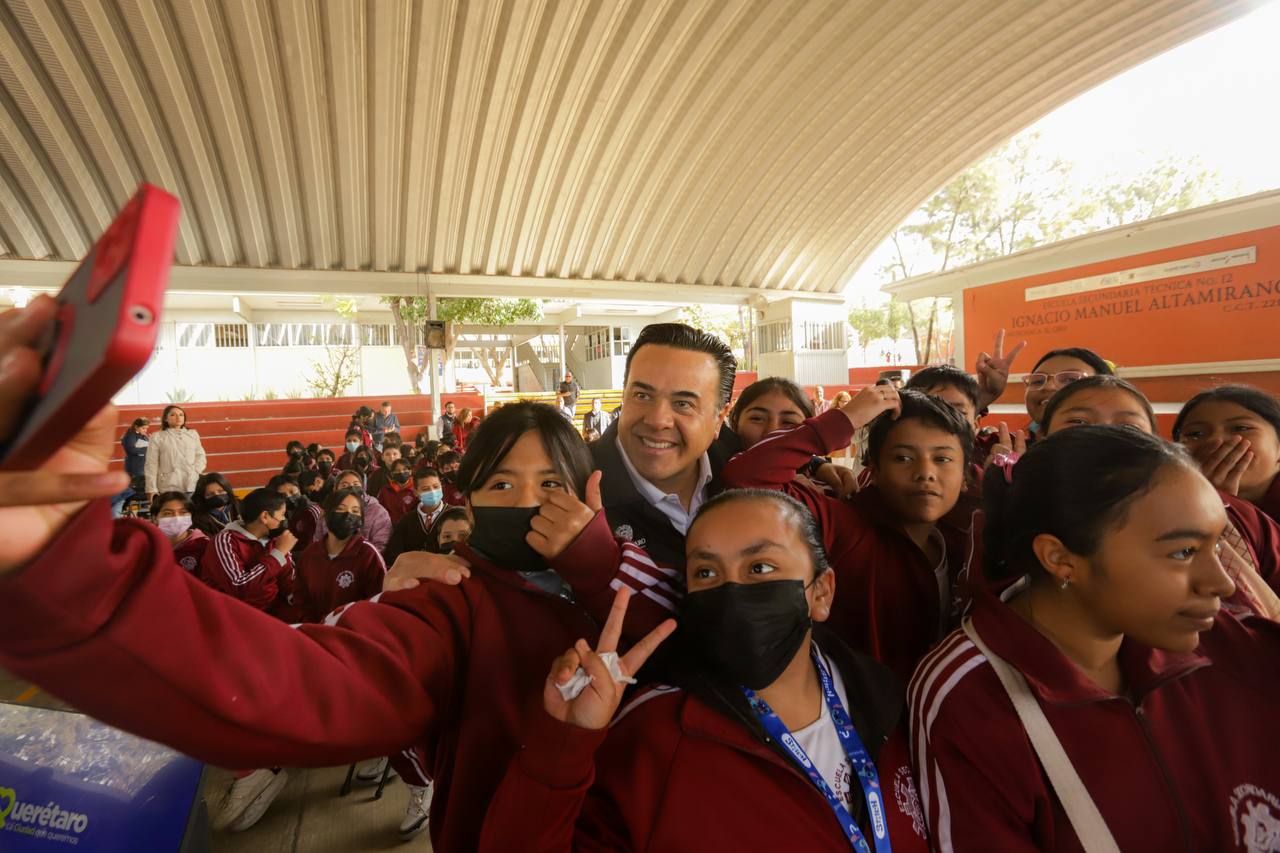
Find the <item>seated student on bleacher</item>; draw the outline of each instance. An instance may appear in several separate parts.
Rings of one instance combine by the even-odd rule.
[[[1131,427],[1082,425],[1043,437],[1009,469],[988,468],[984,490],[987,573],[1015,581],[1001,596],[977,593],[972,618],[923,660],[909,687],[912,759],[932,837],[940,848],[959,851],[1022,850],[1255,850],[1273,847],[1280,820],[1280,762],[1275,761],[1275,710],[1280,704],[1280,625],[1255,617],[1238,620],[1220,608],[1234,590],[1217,550],[1227,521],[1221,499],[1182,449]]]
[[[799,500],[816,516],[841,594],[833,605],[830,626],[852,647],[881,661],[906,680],[923,654],[951,629],[959,591],[954,588],[967,559],[969,518],[949,518],[959,499],[973,438],[971,425],[950,405],[914,391],[900,393],[888,384],[866,387],[845,406],[807,420],[800,427],[768,436],[726,463],[721,476],[726,486],[780,489]],[[869,424],[865,461],[873,481],[847,501],[836,498],[794,476],[811,458],[848,446],[856,429]]]
[[[308,496],[302,491],[298,480],[289,475],[281,474],[270,479],[266,486],[267,490],[278,492],[286,501],[286,515],[290,532],[298,539],[291,552],[295,557],[311,544],[323,536],[323,512],[320,505],[312,502]]]
[[[903,735],[904,689],[887,668],[848,649],[824,624],[840,588],[828,566],[814,519],[799,503],[777,491],[742,490],[722,492],[703,506],[688,530],[683,610],[669,686],[643,687],[617,715],[626,685],[615,682],[599,653],[614,652],[628,602],[622,593],[594,649],[582,639],[552,664],[544,683],[535,687],[545,710],[525,713],[522,751],[512,761],[487,813],[481,851],[651,850],[656,851],[798,850],[926,851]],[[618,659],[623,676],[635,674],[653,646],[642,641]],[[559,689],[581,666],[593,681],[570,701]]]
[[[174,550],[175,562],[189,573],[198,575],[198,569],[211,539],[200,530],[192,526],[192,501],[183,492],[171,491],[161,493],[153,500],[151,508],[151,520],[165,536]]]
[[[1174,423],[1173,436],[1195,455],[1207,477],[1221,490],[1250,502],[1275,521],[1280,522],[1280,400],[1257,388],[1230,383],[1197,394],[1183,406]]]
[[[422,550],[437,554],[452,554],[457,545],[467,541],[470,536],[473,527],[470,515],[465,507],[450,507],[446,506],[432,524]]]
[[[285,449],[286,455],[285,465],[291,462],[296,462],[303,465],[306,454],[306,447],[302,442],[295,439],[288,441]]]
[[[304,470],[298,478],[298,485],[310,503],[322,503],[326,496],[324,491],[325,479],[318,470]]]
[[[337,470],[348,470],[354,468],[355,454],[363,448],[362,433],[358,428],[352,427],[347,430],[344,441],[344,452],[338,458],[335,464]]]
[[[384,550],[389,541],[393,525],[385,508],[373,497],[366,492],[363,485],[364,479],[359,471],[350,470],[341,472],[336,481],[334,491],[344,490],[353,492],[359,496],[363,507],[363,519],[362,534],[364,538],[373,543],[380,551]]]
[[[388,565],[393,564],[399,555],[407,551],[422,550],[432,526],[446,508],[443,498],[442,484],[437,472],[430,468],[419,468],[412,474],[412,505],[395,524],[384,553]]]
[[[456,480],[461,464],[462,455],[453,450],[446,450],[442,447],[437,457],[436,469],[441,477],[445,503],[452,506],[463,505],[462,495],[457,486]]]
[[[240,504],[242,520],[232,521],[215,535],[201,562],[201,577],[210,586],[255,608],[282,618],[291,617],[290,597],[294,586],[294,564],[290,552],[298,541],[288,528],[286,499],[278,491],[261,488],[249,493]]]
[[[338,490],[327,499],[323,507],[326,535],[308,545],[296,559],[297,577],[295,599],[303,622],[320,622],[330,613],[345,604],[370,598],[380,592],[387,567],[379,551],[361,535],[363,504],[359,496],[352,492]]]
[[[194,527],[211,537],[215,535],[228,524],[239,519],[239,505],[231,485],[223,475],[217,472],[207,472],[198,479],[193,495],[194,509],[192,515]]]
[[[417,503],[417,496],[411,481],[412,467],[406,459],[398,458],[391,465],[387,484],[378,493],[378,500],[387,511],[394,527]]]
[[[367,475],[366,489],[368,493],[376,497],[380,495],[383,489],[391,482],[390,477],[392,465],[402,457],[399,445],[385,445],[377,456],[379,461],[376,470],[370,471]]]

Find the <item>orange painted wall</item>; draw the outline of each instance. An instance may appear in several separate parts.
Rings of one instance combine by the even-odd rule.
[[[1067,346],[1087,346],[1121,366],[1139,366],[1280,358],[1280,227],[1267,228],[964,290],[964,335],[971,348],[991,341],[1002,327],[1013,340],[1029,340],[1027,367],[1046,350]],[[1032,301],[1025,299],[1028,288],[1250,247],[1257,247],[1254,263]],[[1250,381],[1242,375],[1234,381]]]

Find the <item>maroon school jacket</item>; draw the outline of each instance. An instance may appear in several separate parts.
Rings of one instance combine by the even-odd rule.
[[[0,582],[0,664],[106,723],[166,744],[206,762],[231,767],[293,766],[324,767],[392,754],[414,743],[426,746],[436,790],[430,829],[436,851],[474,851],[488,804],[520,742],[518,736],[527,697],[539,694],[552,661],[581,637],[595,643],[612,595],[579,597],[576,602],[544,592],[462,547],[473,576],[458,586],[430,584],[349,605],[328,624],[291,627],[242,602],[215,592],[175,567],[170,546],[154,526],[132,520],[111,524],[109,501],[101,499],[78,514],[35,562]],[[602,512],[552,565],[564,576],[616,571],[617,547]],[[591,614],[583,607],[602,598],[606,607]]]
[[[201,578],[210,586],[253,607],[292,622],[294,616],[291,600],[294,586],[294,567],[291,555],[282,553],[250,534],[239,521],[233,521],[215,535],[205,553],[200,566]]]
[[[869,485],[848,500],[837,499],[795,477],[795,471],[813,457],[850,444],[854,432],[848,418],[838,410],[832,410],[788,431],[774,433],[727,462],[720,476],[727,487],[780,489],[805,505],[818,521],[830,564],[835,571],[836,589],[829,625],[852,648],[885,663],[905,682],[921,658],[953,625],[963,602],[964,586],[958,582],[969,548],[968,515],[954,512],[937,525],[946,545],[951,594],[949,601],[940,602],[937,580],[925,554],[882,507],[877,488]]]
[[[185,539],[173,547],[176,563],[187,572],[199,576],[199,569],[204,555],[212,540],[199,529],[192,527]]]
[[[1261,501],[1257,505],[1259,509],[1274,521],[1280,522],[1280,475],[1277,475],[1273,480],[1268,490]]]
[[[329,613],[346,604],[371,598],[381,592],[386,566],[379,550],[357,532],[348,539],[342,551],[331,559],[327,549],[327,538],[310,544],[296,559],[296,584],[294,598],[303,622],[320,622]]]
[[[413,508],[418,499],[411,483],[400,486],[389,484],[378,493],[378,500],[387,511],[389,515],[393,526],[400,521],[409,510]]]
[[[297,543],[291,552],[296,557],[314,542],[319,540],[324,536],[323,511],[321,504],[314,501],[309,501],[303,511],[295,512],[289,522],[289,528],[296,538]]]
[[[1222,611],[1195,653],[1162,652],[1126,640],[1120,654],[1130,697],[1114,696],[1095,685],[1045,638],[997,598],[983,595],[975,604],[974,623],[986,645],[1021,671],[1121,850],[1200,851],[1263,851],[1280,839],[1280,764],[1274,717],[1280,704],[1280,626],[1260,618],[1239,621]],[[1080,851],[1082,847],[1044,773],[1008,697],[987,661],[962,631],[956,631],[923,661],[909,687],[912,761],[935,848],[959,851]]]
[[[793,764],[763,740],[763,735],[700,696],[672,687],[647,687],[622,709],[608,730],[592,731],[554,720],[538,704],[530,706],[524,748],[512,762],[490,807],[480,848],[483,853],[561,853],[565,851],[811,851],[850,852],[850,845],[825,798]],[[925,823],[907,760],[905,736],[901,726],[901,686],[888,690],[841,667],[851,701],[864,702],[880,719],[869,720],[853,710],[856,727],[877,764],[891,844],[895,853],[922,853],[927,849]],[[864,807],[860,823],[870,840]]]

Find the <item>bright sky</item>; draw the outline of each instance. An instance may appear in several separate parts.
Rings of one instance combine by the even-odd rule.
[[[1075,162],[1077,179],[1096,184],[1108,173],[1136,174],[1152,161],[1167,153],[1182,157],[1198,155],[1207,168],[1219,171],[1227,187],[1238,187],[1240,196],[1280,187],[1280,63],[1275,62],[1280,38],[1280,0],[1268,0],[1255,11],[1215,31],[1165,53],[1085,93],[1034,124],[1026,132],[1041,132],[1044,154]],[[854,303],[878,289],[877,269],[885,262],[878,250],[855,276],[845,295]]]

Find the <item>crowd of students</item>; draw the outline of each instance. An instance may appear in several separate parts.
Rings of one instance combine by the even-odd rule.
[[[122,484],[106,473],[113,413],[106,412],[42,467],[45,487],[4,495],[0,524],[23,532],[0,546],[0,663],[101,719],[223,766],[245,768],[220,819],[233,829],[251,825],[283,783],[283,766],[329,766],[385,756],[414,789],[404,837],[428,824],[435,850],[805,849],[906,850],[1280,850],[1280,748],[1274,730],[1280,696],[1280,402],[1253,387],[1221,385],[1186,402],[1165,442],[1149,401],[1104,359],[1082,347],[1045,353],[1025,377],[1028,432],[988,423],[1020,349],[980,356],[973,375],[949,366],[919,371],[904,388],[875,384],[844,400],[810,399],[788,379],[764,378],[732,400],[735,359],[719,339],[676,323],[643,329],[627,357],[623,407],[590,445],[556,407],[522,401],[497,408],[452,447],[404,443],[384,420],[380,448],[358,412],[343,457],[290,445],[290,469],[238,502],[218,475],[155,497],[153,524],[111,519],[106,500]],[[13,350],[32,346],[51,312],[41,301],[1,317]],[[853,444],[863,456],[861,478],[826,457]]]

